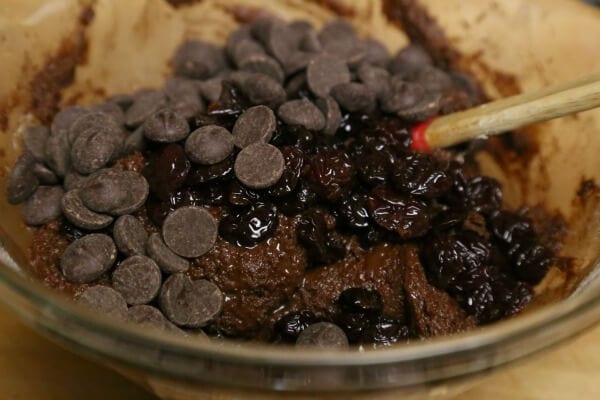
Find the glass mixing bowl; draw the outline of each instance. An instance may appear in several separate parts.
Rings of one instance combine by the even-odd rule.
[[[594,111],[532,127],[514,137],[511,148],[500,154],[482,152],[479,157],[484,172],[501,180],[509,206],[544,204],[548,209],[561,211],[571,225],[561,256],[572,258],[568,269],[555,267],[537,288],[537,301],[521,316],[463,334],[412,343],[382,350],[329,352],[254,344],[173,337],[120,324],[84,310],[27,277],[26,251],[31,234],[20,221],[19,210],[0,198],[0,300],[35,329],[68,348],[110,366],[165,399],[316,398],[438,398],[452,395],[474,384],[491,371],[559,344],[600,321],[600,197],[591,185],[580,191],[583,179],[600,179],[600,112]],[[417,11],[405,12],[414,1],[207,0],[174,8],[160,0],[138,0],[125,3],[116,0],[33,2],[10,1],[0,12],[0,52],[3,56],[3,75],[0,85],[1,128],[0,141],[0,189],[4,194],[8,169],[17,155],[22,128],[36,120],[31,112],[32,92],[52,100],[55,90],[61,91],[63,104],[73,101],[88,103],[105,96],[159,84],[168,73],[168,58],[184,37],[198,37],[220,43],[237,21],[254,15],[257,8],[321,23],[341,13],[349,18],[361,34],[374,36],[394,50],[407,43],[407,34],[385,15],[416,17]],[[449,50],[445,42],[429,42],[456,65],[477,76],[491,97],[504,96],[600,70],[600,13],[577,2],[556,2],[549,0],[514,0],[500,3],[490,0],[424,0],[420,1],[439,22],[455,50]],[[440,33],[413,22],[406,31],[416,38],[440,38]],[[534,154],[515,156],[528,144],[537,143],[538,151]],[[40,87],[39,72],[44,65],[52,81]],[[74,76],[62,63],[76,61]]]

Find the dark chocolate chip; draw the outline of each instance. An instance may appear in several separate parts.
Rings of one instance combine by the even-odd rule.
[[[323,114],[316,105],[309,100],[305,99],[301,99],[297,100],[291,100],[281,105],[278,110],[278,116],[286,123],[290,125],[299,125],[314,131],[319,131],[325,127],[326,122]]]
[[[23,135],[23,146],[25,151],[30,153],[38,162],[44,162],[46,159],[46,146],[47,142],[50,132],[48,128],[44,126],[33,126],[26,129]]]
[[[374,66],[385,68],[388,64],[390,60],[390,55],[388,49],[380,42],[374,39],[369,38],[364,40],[366,51],[365,59],[364,61]]]
[[[319,34],[319,38],[325,53],[335,55],[341,58],[351,65],[355,65],[364,59],[366,54],[366,47],[358,38],[352,25],[347,20],[341,19],[337,19],[329,22],[324,26]]]
[[[35,162],[32,166],[32,171],[42,185],[54,185],[59,183],[59,179],[54,172],[45,165],[39,162]]]
[[[46,164],[60,177],[64,177],[68,171],[70,166],[70,146],[67,132],[60,131],[63,133],[56,134],[52,133],[48,139],[46,146]]]
[[[39,180],[33,170],[33,165],[35,161],[34,157],[29,153],[23,153],[17,160],[13,166],[9,176],[6,190],[8,202],[11,204],[18,204],[23,202],[26,200],[35,192],[39,185]]]
[[[151,115],[144,121],[143,126],[145,137],[150,140],[163,143],[168,143],[177,142],[186,138],[190,131],[189,124],[185,118],[169,108],[162,108]]]
[[[263,74],[273,79],[278,82],[283,83],[285,77],[284,72],[279,63],[274,59],[266,55],[252,55],[245,58],[239,65],[239,69],[244,71]]]
[[[134,100],[134,98],[132,94],[117,94],[109,97],[107,100],[116,104],[125,112],[132,104]]]
[[[352,82],[350,83],[344,83],[334,86],[331,90],[331,95],[338,103],[342,108],[350,112],[361,112],[368,113],[373,111],[376,105],[375,95],[366,85],[358,83]]]
[[[116,220],[113,229],[113,235],[116,246],[120,252],[127,256],[141,255],[145,255],[146,246],[148,239],[148,235],[141,221],[137,218],[131,215],[123,215]]]
[[[181,335],[185,335],[185,333],[169,321],[160,310],[155,307],[147,305],[137,305],[129,308],[128,313],[128,321],[147,329],[157,329],[164,331]]]
[[[168,273],[186,272],[189,269],[190,263],[185,259],[179,256],[169,249],[162,239],[161,235],[157,233],[150,234],[150,236],[147,243],[146,250],[149,256],[156,262],[163,272]]]
[[[233,128],[233,137],[235,145],[241,149],[255,143],[269,143],[276,128],[276,118],[272,110],[265,106],[255,106],[246,110],[237,120]]]
[[[388,68],[392,74],[405,74],[421,68],[428,65],[431,65],[433,62],[432,58],[426,50],[420,46],[415,44],[411,44],[408,46],[399,50],[396,54],[390,61]]]
[[[141,175],[133,171],[129,171],[107,168],[99,171],[93,174],[87,179],[81,190],[80,196],[84,205],[93,211],[115,215],[122,215],[132,213],[138,209],[144,204],[149,192],[149,187],[145,178]]]
[[[67,220],[79,228],[87,230],[97,230],[105,228],[112,223],[113,219],[111,216],[94,212],[88,209],[82,202],[79,196],[79,189],[74,189],[69,191],[63,196],[61,204],[62,206],[62,211]]]
[[[453,84],[452,80],[447,73],[433,66],[424,66],[413,73],[409,75],[409,79],[418,83],[428,92],[439,93],[452,88]]]
[[[342,116],[341,111],[338,104],[330,95],[326,97],[317,99],[316,104],[319,108],[325,117],[326,122],[322,132],[328,135],[335,135],[342,122]]]
[[[191,80],[183,78],[170,78],[165,84],[165,88],[164,88],[167,98],[167,102],[168,108],[172,109],[175,113],[188,120],[205,111],[206,111],[206,107],[200,96],[199,89],[199,81]]]
[[[301,72],[294,75],[287,80],[285,87],[285,89],[288,99],[301,98],[301,92],[308,93],[307,86],[306,72]]]
[[[22,208],[22,214],[25,222],[29,225],[37,226],[45,224],[60,217],[61,213],[61,202],[64,192],[61,186],[39,186],[34,194],[25,201]]]
[[[150,89],[144,89],[135,93],[134,97],[134,101],[125,114],[125,124],[129,127],[136,127],[141,125],[145,120],[147,118],[162,107],[166,105],[167,99],[165,94],[163,91]]]
[[[183,326],[193,328],[203,327],[220,313],[224,302],[223,295],[220,289],[212,283],[206,280],[199,280],[193,281],[182,273],[178,273],[171,276],[163,285],[160,292],[159,301],[162,310],[169,320],[179,326]]]
[[[94,285],[86,288],[77,298],[77,302],[93,310],[114,318],[126,320],[128,311],[126,301],[120,293],[110,287],[101,285]]]
[[[196,79],[206,79],[213,76],[221,70],[225,65],[224,53],[222,49],[212,44],[194,40],[189,40],[180,45],[173,58],[173,66],[175,75]]]
[[[293,51],[286,60],[284,67],[285,73],[289,76],[306,69],[312,60],[316,59],[319,55],[319,53],[312,53],[304,51]]]
[[[397,77],[391,78],[391,86],[381,98],[381,107],[384,112],[394,113],[415,106],[425,98],[425,91],[423,87],[417,83],[405,82]]]
[[[368,64],[363,64],[358,68],[357,74],[361,82],[363,82],[375,95],[379,99],[383,98],[390,86],[390,74],[386,69]]]
[[[112,239],[108,236],[104,234],[89,234],[76,240],[69,245],[64,252],[61,258],[60,265],[62,273],[69,282],[76,283],[89,283],[95,280],[110,269],[115,262],[117,253],[115,245]]]
[[[299,44],[299,49],[306,52],[313,53],[320,53],[323,49],[322,45],[318,36],[318,33],[313,29],[305,31],[302,37]]]
[[[216,164],[226,159],[232,153],[234,146],[234,139],[231,133],[224,128],[217,125],[209,125],[199,128],[190,134],[185,143],[185,150],[189,159],[193,162],[205,165],[211,165]]]
[[[94,172],[105,166],[112,160],[116,158],[120,155],[123,145],[123,137],[119,128],[115,129],[109,125],[103,125],[90,128],[80,133],[73,143],[70,154],[72,167],[78,172],[82,174],[89,174]]]
[[[271,54],[280,62],[284,64],[291,53],[293,51],[299,47],[300,38],[297,33],[292,29],[291,29],[287,23],[281,21],[277,21],[272,23],[268,32],[268,37],[265,45],[270,54]]]
[[[222,89],[222,84],[224,77],[225,79],[226,74],[222,74],[207,80],[203,81],[198,84],[199,90],[202,95],[206,101],[210,103],[214,103],[218,101],[221,95]]]
[[[226,40],[225,49],[226,53],[232,61],[235,61],[235,50],[237,46],[242,40],[247,39],[252,39],[252,35],[251,30],[249,25],[243,25],[238,28],[230,33]]]
[[[441,94],[437,93],[427,92],[423,98],[418,103],[411,107],[400,110],[396,112],[397,115],[406,120],[414,122],[426,120],[436,115],[440,108]]]
[[[238,155],[235,162],[234,169],[236,177],[245,185],[254,189],[263,189],[272,186],[281,178],[284,168],[284,158],[281,152],[277,147],[264,143],[256,143],[244,148]]]
[[[144,133],[142,125],[134,131],[130,133],[125,138],[123,144],[122,151],[123,155],[128,155],[132,154],[137,151],[142,153],[146,148],[146,142]]]
[[[265,55],[264,48],[258,42],[251,38],[244,38],[238,42],[232,50],[232,59],[239,68],[247,58],[255,56]]]
[[[309,326],[302,331],[298,337],[295,345],[304,347],[307,346],[323,349],[344,349],[349,346],[348,339],[346,335],[342,329],[336,325],[328,322],[319,322]]]
[[[275,108],[285,101],[286,97],[286,93],[281,84],[268,76],[263,74],[246,72],[247,71],[239,71],[231,74],[230,78],[246,97],[251,104],[256,105],[265,105],[271,108]]]
[[[119,126],[123,126],[125,117],[122,108],[117,104],[113,102],[107,101],[105,102],[99,103],[91,107],[89,111],[103,113],[111,117],[115,123]]]
[[[64,177],[63,185],[65,190],[69,191],[83,187],[84,184],[88,178],[88,176],[79,174],[79,173],[71,169]]]
[[[71,126],[68,132],[68,139],[70,144],[73,144],[80,135],[90,130],[96,130],[104,128],[108,128],[115,133],[121,130],[120,126],[112,119],[112,117],[102,112],[87,112],[79,117]]]
[[[317,97],[324,97],[328,95],[332,87],[342,83],[347,83],[351,81],[350,73],[345,61],[336,56],[324,53],[315,58],[308,64],[307,71],[307,82],[310,89]]]
[[[145,256],[135,255],[126,259],[119,264],[112,275],[112,282],[113,288],[119,292],[129,305],[139,305],[151,302],[158,294],[160,290],[162,281],[161,271],[153,260]]]
[[[70,129],[73,124],[82,116],[90,112],[89,110],[80,106],[70,106],[72,107],[67,107],[61,110],[56,114],[52,123],[51,128],[52,135],[66,135]]]
[[[214,246],[217,236],[217,222],[213,216],[205,209],[200,207],[190,206],[180,208],[169,214],[166,218],[163,224],[162,231],[163,238],[168,247],[177,254],[183,257],[198,257],[206,253]]]

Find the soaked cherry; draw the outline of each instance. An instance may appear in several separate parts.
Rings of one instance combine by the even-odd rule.
[[[352,313],[379,314],[383,308],[383,303],[381,295],[377,290],[359,287],[345,289],[338,297],[337,302],[343,312]]]
[[[315,315],[310,311],[304,310],[299,312],[289,313],[280,318],[275,324],[274,329],[280,340],[292,343],[296,341],[301,332],[310,325],[318,321]]]
[[[251,189],[243,185],[237,180],[232,180],[228,186],[228,192],[227,199],[230,204],[234,206],[246,206],[259,201],[261,197],[259,192]]]
[[[226,180],[232,178],[234,169],[235,155],[233,153],[224,160],[214,165],[194,165],[190,171],[187,179],[186,184],[191,186],[216,180]]]
[[[268,188],[267,193],[271,196],[276,197],[280,197],[288,195],[297,187],[304,162],[304,155],[302,151],[294,147],[288,146],[280,149],[284,157],[285,163],[285,168],[282,176],[278,182],[272,187]]]
[[[221,220],[219,226],[219,233],[223,239],[238,246],[252,247],[274,235],[278,225],[278,220],[277,209],[273,204],[260,202],[254,204],[247,208],[225,216]]]
[[[324,216],[318,211],[314,210],[310,210],[301,214],[298,220],[296,231],[299,243],[306,249],[307,256],[309,260],[309,267],[331,264],[341,259],[345,256],[346,250],[345,244],[341,238],[336,234],[327,230],[327,225]]]
[[[447,167],[443,162],[438,160],[432,154],[414,153],[402,157],[398,157],[393,175],[393,182],[397,190],[417,196],[421,196],[427,198],[435,198],[440,196],[449,190],[452,184],[451,178],[446,172]]]
[[[343,198],[335,210],[336,215],[341,225],[352,230],[363,230],[369,227],[370,223],[372,222],[369,214],[368,205],[368,195],[361,193],[352,193],[351,195]]]
[[[167,199],[171,193],[180,188],[184,185],[190,171],[191,165],[182,146],[178,144],[168,144],[149,156],[147,165],[142,172],[148,182],[152,193],[161,199]]]
[[[354,175],[354,168],[351,160],[348,154],[342,151],[336,150],[326,150],[318,153],[309,159],[310,169],[309,180],[314,186],[318,194],[328,201],[335,201],[339,200],[343,193],[345,188],[350,184]]]
[[[281,212],[287,216],[294,216],[308,209],[317,203],[317,193],[309,183],[301,179],[295,191],[289,195],[278,199],[278,205]]]
[[[373,191],[373,196],[369,198],[369,208],[372,218],[378,225],[387,230],[394,232],[402,239],[407,239],[419,237],[425,235],[430,228],[430,221],[431,217],[426,203],[409,195],[402,195],[394,193],[382,187],[380,187]]]
[[[410,331],[408,327],[399,320],[383,317],[379,317],[370,325],[366,331],[363,339],[364,343],[373,343],[376,347],[381,346],[389,346],[394,344],[408,341],[410,338]]]

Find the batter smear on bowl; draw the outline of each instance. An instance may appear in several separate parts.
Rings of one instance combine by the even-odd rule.
[[[119,318],[182,335],[207,335],[336,348],[353,344],[383,346],[418,338],[457,333],[513,316],[531,302],[534,286],[544,278],[560,246],[541,241],[526,210],[505,210],[498,181],[481,175],[464,146],[425,153],[413,151],[410,128],[432,117],[474,106],[483,98],[475,83],[461,72],[440,68],[423,48],[413,43],[392,56],[378,41],[358,37],[349,22],[334,19],[318,31],[309,23],[262,16],[232,33],[223,48],[193,39],[182,44],[171,59],[174,75],[162,87],[116,96],[93,106],[70,106],[57,113],[50,126],[30,126],[23,137],[24,152],[11,171],[7,193],[10,203],[21,203],[26,224],[36,226],[30,255],[33,273],[49,286],[64,291],[83,304]]]

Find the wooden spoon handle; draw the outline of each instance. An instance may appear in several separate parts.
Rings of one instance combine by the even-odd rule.
[[[587,110],[600,106],[600,72],[571,82],[555,85],[536,91],[502,99],[467,110],[437,118],[418,128],[414,135],[419,134],[418,129],[421,129],[420,136],[421,147],[446,147],[476,138],[483,135],[494,135],[534,123],[544,121]]]

